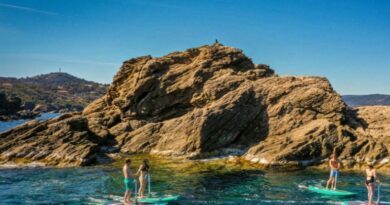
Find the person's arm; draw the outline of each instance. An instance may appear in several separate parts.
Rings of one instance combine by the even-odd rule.
[[[135,175],[136,176],[138,176],[140,174],[142,167],[142,165],[141,165]]]

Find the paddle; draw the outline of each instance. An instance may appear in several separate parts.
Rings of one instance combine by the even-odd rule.
[[[378,183],[378,187],[377,198],[377,202],[375,203],[380,204],[380,193],[381,183]]]
[[[148,174],[148,194],[149,198],[151,194],[151,177],[149,172]]]
[[[338,177],[338,173],[336,173],[335,176],[334,186],[334,190],[336,190],[337,182]]]
[[[135,189],[135,193],[134,191],[135,199],[135,203],[137,203],[138,196],[137,198],[138,194],[138,185],[136,177],[134,180],[135,186],[134,185]]]

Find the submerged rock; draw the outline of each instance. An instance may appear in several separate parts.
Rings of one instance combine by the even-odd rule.
[[[38,161],[57,166],[71,166],[88,165],[96,162],[99,155],[115,152],[130,153],[147,153],[183,157],[194,159],[229,154],[231,150],[253,163],[269,165],[289,165],[305,166],[324,162],[335,148],[342,159],[351,161],[350,166],[374,160],[388,164],[384,159],[388,158],[389,145],[387,133],[370,131],[369,121],[362,120],[355,111],[348,110],[340,95],[335,92],[327,79],[319,77],[279,77],[266,65],[256,65],[238,49],[217,44],[189,49],[183,52],[175,52],[159,58],[145,56],[125,61],[120,69],[106,94],[86,107],[82,113],[74,114],[43,122],[33,122],[16,128],[0,135],[0,157],[3,162],[12,161],[18,158],[25,158],[32,161]]]

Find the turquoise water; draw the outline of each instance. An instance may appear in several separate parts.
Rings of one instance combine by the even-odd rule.
[[[308,192],[303,188],[298,188],[303,185],[317,185],[327,177],[327,173],[311,171],[298,171],[285,173],[279,172],[249,170],[245,171],[236,171],[227,173],[205,172],[194,173],[186,176],[174,173],[169,169],[160,168],[152,171],[156,177],[152,178],[152,192],[168,194],[180,194],[182,197],[177,204],[335,204],[343,199],[331,198],[326,198],[316,194]],[[105,166],[95,166],[97,167],[56,169],[52,168],[12,168],[0,170],[0,204],[45,204],[49,203],[60,204],[118,204],[122,199],[123,189],[122,178],[120,168]],[[363,175],[354,173],[345,174],[340,179],[339,188],[359,193],[354,199],[364,200],[366,196],[366,190],[362,183]],[[390,187],[382,187],[382,201],[390,201]],[[390,178],[381,176],[382,180],[388,182]]]
[[[176,204],[334,204],[349,199],[327,198],[317,194],[308,192],[303,186],[324,184],[328,176],[328,172],[305,170],[285,172],[277,171],[263,171],[238,165],[232,166],[223,162],[218,163],[171,161],[156,159],[151,159],[152,171],[152,194],[178,194],[182,196]],[[0,204],[120,204],[124,190],[120,164],[116,163],[111,165],[77,168],[67,168],[63,169],[51,168],[12,168],[0,167]],[[338,188],[358,193],[358,195],[350,200],[366,200],[366,189],[363,184],[364,176],[360,173],[342,173],[339,179]],[[390,201],[390,186],[382,186],[381,194],[382,201]],[[23,122],[16,122],[0,122],[0,129],[4,130]],[[134,165],[140,165],[140,160],[146,156],[133,156]],[[381,176],[381,182],[390,183],[390,176]],[[44,114],[40,119],[54,117],[59,114]],[[132,167],[135,172],[136,167]]]
[[[8,130],[14,127],[22,124],[30,120],[26,119],[22,119],[20,120],[16,120],[12,121],[2,122],[0,120],[0,132],[3,132]],[[35,119],[39,120],[43,120],[52,118],[56,117],[60,115],[59,113],[44,113],[42,114],[36,118]]]

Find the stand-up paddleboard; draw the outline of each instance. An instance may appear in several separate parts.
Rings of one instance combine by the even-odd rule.
[[[150,203],[154,204],[159,203],[167,203],[172,202],[178,200],[180,196],[178,195],[171,196],[167,195],[169,196],[157,197],[149,197],[139,198],[138,197],[137,202],[144,203]]]
[[[179,199],[180,195],[172,195],[156,196],[152,196],[151,191],[151,178],[149,173],[148,178],[148,197],[136,198],[135,201],[136,202],[148,204],[156,204],[160,205],[167,204],[170,202],[176,201]],[[138,185],[136,180],[135,182],[135,193],[136,197],[138,194],[137,192],[138,190]]]
[[[352,201],[348,202],[343,202],[342,205],[366,205],[369,203],[362,201]],[[380,205],[378,203],[374,202],[372,202],[376,205]]]
[[[313,192],[325,195],[329,195],[343,197],[348,197],[357,195],[357,194],[352,192],[341,190],[332,190],[319,187],[312,186],[308,186],[307,189]]]

